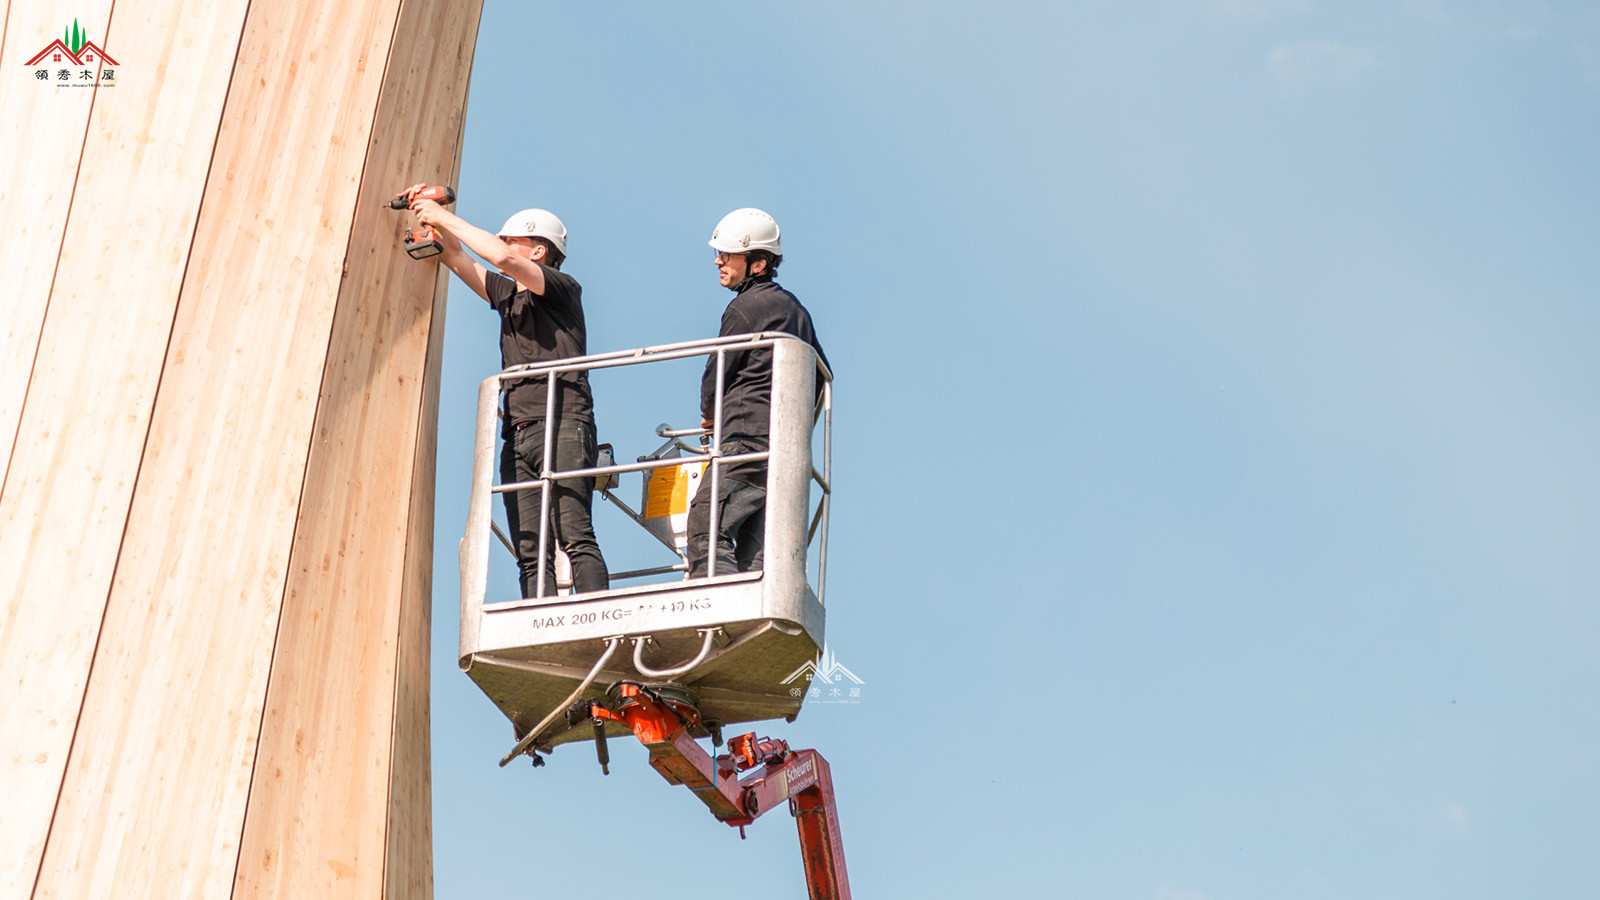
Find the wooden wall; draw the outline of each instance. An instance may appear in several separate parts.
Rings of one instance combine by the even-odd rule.
[[[445,298],[439,267],[410,260],[398,244],[408,217],[380,205],[411,182],[454,182],[479,0],[79,0],[8,0],[0,56],[0,204],[24,214],[0,253],[11,287],[0,299],[0,448],[6,459],[0,497],[0,616],[0,897],[431,897],[427,650],[437,384]],[[75,21],[118,62],[114,87],[70,88],[36,80],[23,64]]]

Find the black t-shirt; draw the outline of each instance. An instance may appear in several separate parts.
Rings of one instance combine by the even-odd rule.
[[[727,352],[723,402],[723,437],[743,440],[762,449],[766,449],[769,432],[772,362],[771,349]],[[729,304],[722,317],[719,336],[774,331],[792,335],[808,342],[826,365],[828,361],[816,336],[810,315],[797,298],[767,277],[748,281]],[[702,381],[701,404],[703,418],[711,419],[715,408],[716,358],[714,354],[708,360]]]
[[[541,264],[545,279],[544,296],[518,289],[515,280],[497,272],[486,272],[485,285],[489,301],[501,317],[501,343],[503,368],[586,355],[586,331],[581,299],[581,287],[573,277]],[[506,395],[506,423],[508,427],[533,419],[544,419],[546,407],[546,378],[542,376],[512,383]],[[586,372],[561,374],[556,399],[556,417],[593,422],[593,402]]]

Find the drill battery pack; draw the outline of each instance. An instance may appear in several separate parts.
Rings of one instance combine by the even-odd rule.
[[[421,229],[411,229],[407,231],[404,240],[404,246],[406,251],[412,258],[420,260],[429,258],[442,253],[442,245],[431,227],[425,227]]]

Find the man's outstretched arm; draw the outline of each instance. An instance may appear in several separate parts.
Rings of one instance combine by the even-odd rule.
[[[412,207],[421,223],[431,225],[441,233],[441,245],[447,245],[442,236],[448,235],[460,254],[462,245],[499,270],[508,274],[524,287],[541,297],[545,291],[545,280],[542,268],[537,264],[512,252],[509,246],[497,236],[473,225],[431,200],[413,200]],[[486,297],[483,285],[485,269],[467,260],[475,268],[476,292]],[[447,259],[446,264],[470,286],[474,283]]]
[[[481,298],[488,302],[486,279],[487,270],[462,249],[460,241],[446,230],[435,225],[435,229],[442,248],[439,261],[448,267],[458,278]]]

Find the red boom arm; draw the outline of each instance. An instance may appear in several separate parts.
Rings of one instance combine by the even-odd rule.
[[[809,894],[811,900],[851,900],[830,769],[824,758],[814,750],[790,750],[785,742],[747,734],[729,740],[730,753],[711,758],[689,734],[690,727],[699,724],[699,714],[691,705],[670,701],[641,686],[623,683],[615,712],[593,702],[588,712],[593,719],[616,721],[628,727],[648,750],[651,764],[669,783],[685,785],[703,801],[717,819],[741,829],[786,799],[797,824]],[[742,778],[736,778],[739,771],[750,771]]]

